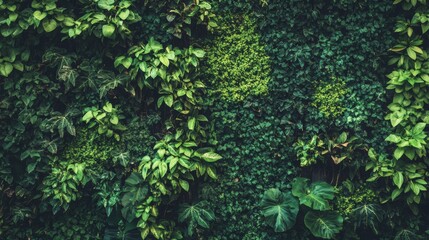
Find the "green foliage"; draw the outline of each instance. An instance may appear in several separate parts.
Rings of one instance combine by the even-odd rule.
[[[127,178],[136,174],[141,156],[153,154],[153,147],[159,139],[173,131],[177,141],[193,150],[195,159],[204,163],[191,171],[200,170],[196,175],[216,177],[216,169],[208,164],[222,158],[211,149],[205,149],[208,137],[207,126],[208,119],[200,113],[204,84],[197,79],[196,68],[205,52],[190,46],[194,40],[190,38],[191,31],[210,30],[216,26],[211,4],[205,1],[146,1],[142,3],[131,0],[82,0],[74,2],[27,0],[19,2],[0,1],[0,75],[4,77],[0,83],[2,133],[1,142],[1,192],[2,214],[1,239],[34,239],[46,220],[52,218],[52,212],[65,216],[74,204],[78,204],[90,199],[109,216],[100,220],[100,224],[110,221],[111,225],[118,228],[121,221],[125,220],[118,214],[124,207],[121,200],[134,211],[132,218],[143,216],[141,205],[148,204],[150,209],[175,207],[179,194],[162,198],[153,195],[146,183],[148,197],[144,199],[140,196],[131,202],[125,200],[131,191],[140,192],[128,183]],[[138,56],[126,56],[131,45],[138,51],[140,42],[151,42],[155,52],[160,44],[153,39],[159,39],[177,55],[167,63],[165,50],[161,59],[149,52],[145,54],[145,62]],[[153,236],[166,239],[181,238],[178,229],[172,220],[150,219],[150,231]],[[162,73],[163,69],[169,79],[153,78],[152,85],[139,85],[149,79],[140,79],[129,69],[135,57],[134,64],[151,63]],[[97,127],[100,134],[114,137],[118,143],[113,143],[89,130],[80,131],[81,116],[92,127]],[[174,112],[153,103],[165,98],[166,105],[174,103]],[[162,120],[151,124],[147,113],[156,112]],[[180,183],[190,190],[191,178]],[[159,63],[170,65],[169,69],[158,67]],[[111,103],[121,103],[121,109],[114,107]],[[86,108],[90,106],[98,106],[105,103],[103,108]],[[182,156],[182,146],[175,146]],[[124,131],[129,123],[132,130]],[[140,232],[143,237],[147,237],[147,232]],[[182,37],[172,40],[173,35]],[[164,26],[167,31],[158,31]],[[122,137],[130,142],[121,142]]]
[[[99,209],[95,208],[91,208],[92,206],[80,205],[79,207],[75,206],[71,209],[66,214],[62,215],[57,215],[48,226],[45,227],[44,232],[47,234],[44,237],[54,240],[70,239],[93,240],[101,240],[104,227],[103,221],[104,215],[100,213]]]
[[[386,188],[389,192],[389,196],[385,197],[386,200],[395,200],[401,195],[405,198],[407,203],[416,214],[418,210],[415,204],[419,204],[421,200],[420,193],[427,191],[426,184],[427,186],[425,164],[417,162],[415,163],[408,163],[401,161],[390,160],[385,154],[377,155],[373,149],[370,149],[368,154],[371,161],[367,164],[366,169],[372,171],[371,176],[367,181],[371,182],[381,178],[387,178],[391,180],[387,183],[394,188]]]
[[[255,21],[251,16],[246,15],[225,17],[219,21],[220,27],[212,44],[208,50],[208,56],[207,65],[205,70],[211,86],[210,90],[212,95],[220,95],[221,99],[232,101],[242,101],[249,96],[265,95],[268,90],[267,85],[270,79],[270,65],[269,58],[266,54],[263,45],[260,41],[260,36],[256,30]]]
[[[361,226],[365,228],[370,229],[377,234],[378,233],[377,226],[378,225],[382,222],[384,216],[382,211],[379,205],[377,204],[365,203],[358,206],[352,210],[351,218],[353,222],[354,226],[354,229],[361,227]]]
[[[207,204],[203,201],[193,204],[183,204],[179,210],[179,214],[178,218],[179,222],[186,222],[188,226],[187,227],[187,235],[193,237],[194,229],[200,227],[208,229],[210,222],[215,221],[215,217],[214,212],[207,208]]]
[[[353,156],[357,150],[362,150],[364,146],[360,143],[360,139],[355,136],[348,137],[347,132],[343,132],[337,136],[332,137],[328,136],[321,137],[317,136],[313,136],[309,142],[307,143],[300,139],[294,144],[294,148],[297,154],[297,158],[299,159],[301,167],[309,166],[318,162],[328,163],[325,157],[330,157],[328,161],[332,160],[334,164],[339,164],[344,161],[347,163],[353,163]]]
[[[321,81],[320,86],[317,86],[315,92],[314,99],[311,105],[315,107],[327,118],[335,118],[340,116],[345,110],[343,102],[345,97],[348,92],[344,80],[334,77],[330,77],[330,81]]]
[[[308,143],[303,141],[304,140],[300,139],[295,143],[294,144],[294,150],[296,151],[298,160],[300,161],[300,166],[303,167],[309,166],[313,164],[317,163],[317,161],[320,156],[320,152],[317,148],[318,144],[318,138],[317,136],[313,136]]]
[[[387,144],[383,140],[390,132],[390,127],[384,119],[384,107],[386,99],[383,79],[387,73],[386,68],[385,50],[393,43],[392,30],[394,23],[392,16],[397,15],[391,2],[353,1],[349,0],[321,2],[295,0],[291,1],[270,0],[269,5],[262,7],[258,1],[241,1],[221,0],[216,3],[221,16],[248,16],[257,24],[255,30],[260,37],[260,44],[264,46],[264,51],[270,60],[268,90],[266,94],[258,96],[248,96],[242,101],[230,101],[220,98],[216,93],[207,101],[216,132],[217,151],[226,159],[219,164],[218,181],[202,187],[203,192],[211,192],[204,196],[212,205],[217,217],[218,224],[212,226],[214,232],[208,236],[217,239],[311,239],[311,235],[301,223],[285,233],[276,233],[263,224],[263,216],[253,210],[265,189],[274,188],[282,189],[290,188],[292,179],[300,175],[328,181],[327,176],[318,177],[317,171],[335,172],[333,184],[338,176],[338,183],[354,173],[355,179],[365,177],[362,168],[367,163],[365,145],[377,147],[377,151],[385,151]],[[348,92],[341,103],[345,111],[339,116],[332,119],[325,118],[316,107],[311,106],[314,100],[315,89],[321,85],[313,81],[327,79],[327,76],[334,76],[344,82]],[[315,134],[325,142],[325,151],[330,140],[338,145],[333,152],[326,152],[316,164],[300,170],[297,153],[291,146],[299,140],[308,143]],[[353,144],[356,148],[351,155],[347,153],[354,148],[342,146],[336,141],[342,132],[347,132],[347,140],[355,137],[360,139]],[[205,83],[215,91],[221,81],[211,83],[213,78],[206,77]],[[341,158],[348,155],[339,165],[334,164],[331,155]],[[209,57],[215,41],[204,44]],[[307,156],[314,156],[310,149]],[[217,22],[222,29],[222,21]],[[361,231],[360,236],[366,235]]]
[[[264,194],[264,196],[261,202],[262,211],[264,216],[267,220],[268,224],[273,227],[275,232],[283,232],[288,230],[292,228],[295,223],[296,219],[299,209],[299,203],[296,198],[294,198],[290,192],[284,193],[277,189],[268,189]]]
[[[427,135],[425,129],[428,122],[426,109],[427,99],[427,82],[429,81],[426,46],[424,41],[428,28],[425,18],[427,11],[427,1],[404,1],[398,0],[393,4],[400,4],[407,13],[406,17],[402,17],[397,20],[395,28],[397,34],[397,44],[390,49],[396,56],[389,61],[390,65],[396,64],[396,66],[388,76],[389,80],[387,89],[394,91],[392,103],[388,105],[390,111],[385,118],[390,121],[394,131],[384,140],[396,144],[390,164],[383,155],[377,158],[374,152],[369,155],[372,160],[367,169],[373,169],[373,176],[368,180],[373,181],[381,177],[392,179],[395,188],[391,192],[391,200],[395,200],[401,195],[406,195],[406,201],[415,214],[419,210],[415,205],[420,203],[425,191],[427,183],[426,141]]]
[[[358,209],[364,205],[369,205],[377,202],[378,198],[376,193],[372,189],[368,188],[369,187],[365,185],[357,188],[353,187],[348,191],[343,190],[341,195],[338,195],[335,201],[335,207],[341,215],[346,217],[355,212],[356,209]]]
[[[147,155],[152,152],[153,148],[157,140],[152,131],[160,121],[160,116],[156,114],[152,114],[154,115],[149,115],[142,119],[138,118],[132,119],[127,125],[127,129],[123,132],[122,137],[123,142],[126,144],[126,149],[129,154],[130,155],[137,158]]]
[[[216,171],[210,164],[223,158],[211,148],[204,145],[208,135],[206,126],[207,118],[198,111],[202,108],[202,96],[205,86],[202,82],[194,78],[199,65],[199,59],[203,58],[205,54],[203,50],[191,47],[183,49],[165,46],[151,37],[147,43],[133,46],[129,49],[127,55],[120,56],[115,59],[114,65],[122,71],[128,71],[134,84],[131,88],[140,90],[157,88],[158,97],[156,104],[157,108],[165,107],[168,119],[165,123],[166,129],[170,132],[154,145],[155,154],[153,158],[148,155],[143,157],[139,165],[138,170],[145,181],[149,183],[149,201],[141,201],[137,206],[137,211],[136,215],[139,219],[138,226],[141,230],[141,234],[143,239],[151,235],[157,239],[170,238],[178,233],[173,228],[174,223],[170,220],[159,220],[159,208],[161,204],[171,198],[175,198],[184,191],[190,192],[190,182],[196,178],[208,176],[213,179],[217,178]]]
[[[325,182],[314,182],[309,185],[309,179],[301,178],[295,178],[292,184],[292,193],[295,197],[299,198],[300,204],[306,205],[311,208],[317,210],[325,211],[330,209],[329,200],[332,200],[334,197],[335,191],[332,186]]]
[[[368,1],[344,0],[322,1],[298,0],[222,0],[216,1],[184,0],[82,0],[73,2],[52,0],[0,1],[0,122],[0,239],[7,239],[246,239],[312,239],[316,237],[346,239],[425,239],[428,219],[423,213],[427,211],[427,166],[426,155],[428,114],[426,110],[429,67],[427,59],[428,8],[426,0]],[[394,55],[388,75],[385,50],[390,47]],[[356,189],[351,187],[369,176],[370,183]],[[265,190],[269,188],[262,200],[263,212],[255,211]],[[320,179],[334,184],[344,184],[337,190]],[[392,28],[398,35],[395,44]],[[413,212],[403,206],[406,201]],[[387,96],[384,83],[387,74]],[[370,173],[362,171],[365,164]]]
[[[96,183],[100,173],[101,168],[109,163],[112,151],[116,150],[115,144],[100,137],[96,134],[87,129],[83,129],[78,132],[77,137],[63,152],[58,159],[54,158],[50,162],[52,169],[48,176],[44,179],[43,186],[43,198],[47,198],[53,207],[54,212],[59,211],[60,206],[65,210],[69,209],[70,204],[78,199],[82,196],[82,188],[90,182]]]
[[[305,214],[304,221],[305,225],[314,236],[327,239],[331,239],[342,230],[343,217],[337,213],[330,210],[329,202],[326,200],[332,200],[334,197],[334,190],[332,186],[324,182],[316,182],[308,186],[309,179],[301,178],[295,178],[292,187],[292,191],[284,193],[277,189],[270,189],[265,192],[261,204],[263,214],[268,224],[274,228],[275,232],[283,232],[292,228],[295,223],[299,210],[299,204],[304,205],[315,211],[309,211]]]
[[[325,239],[331,239],[342,230],[343,218],[338,213],[332,212],[321,212],[311,211],[306,214],[304,220],[305,226],[311,231],[314,236],[319,237]]]
[[[123,191],[123,195],[121,199],[121,204],[123,207],[121,211],[123,218],[130,222],[136,218],[136,212],[138,204],[143,201],[150,201],[150,197],[146,198],[147,197],[148,189],[147,185],[139,174],[134,172],[125,180],[125,187]]]
[[[88,124],[89,123],[88,127],[91,128],[98,126],[97,130],[98,134],[102,135],[104,134],[108,137],[114,137],[117,141],[121,140],[118,131],[123,131],[127,128],[118,121],[124,118],[120,113],[118,109],[112,106],[111,102],[107,102],[103,107],[102,110],[98,109],[95,107],[90,108],[85,110],[86,112],[82,118],[82,121],[84,121]]]

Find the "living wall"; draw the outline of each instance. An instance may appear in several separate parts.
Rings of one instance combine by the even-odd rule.
[[[426,87],[429,77],[427,48],[429,24],[429,6],[425,0],[368,1],[344,0],[315,1],[311,0],[161,0],[81,0],[74,2],[51,0],[0,1],[0,132],[0,239],[7,239],[281,239],[427,239],[429,233],[427,212],[428,162],[426,157],[428,113]]]

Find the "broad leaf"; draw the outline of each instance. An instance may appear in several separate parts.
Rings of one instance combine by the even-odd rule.
[[[214,152],[207,152],[201,155],[202,160],[203,159],[207,162],[215,162],[223,158],[222,157],[222,156]]]
[[[261,204],[263,214],[267,221],[270,226],[274,228],[275,232],[283,232],[288,230],[292,228],[295,223],[296,219],[299,209],[299,205],[298,201],[290,192],[284,193],[277,189],[268,189],[264,194]]]
[[[337,213],[330,211],[321,212],[319,211],[311,211],[306,214],[304,218],[304,222],[306,226],[311,232],[314,236],[326,239],[331,239],[342,230],[343,221],[343,217]]]
[[[353,209],[351,214],[351,218],[354,225],[355,230],[359,227],[364,226],[362,227],[373,229],[374,233],[378,234],[376,227],[381,222],[383,218],[383,214],[380,208],[377,204],[363,204]]]
[[[315,210],[329,210],[330,206],[328,200],[333,200],[335,191],[331,185],[325,182],[315,182],[308,186],[309,179],[303,178],[296,178],[292,185],[292,194],[299,198],[300,204],[303,204]]]

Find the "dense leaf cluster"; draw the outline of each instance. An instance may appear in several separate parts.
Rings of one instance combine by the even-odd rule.
[[[364,167],[369,160],[367,156],[367,146],[375,147],[381,151],[387,151],[387,145],[383,140],[391,130],[384,118],[386,102],[385,77],[387,70],[388,49],[393,44],[394,38],[392,31],[396,10],[392,2],[346,1],[317,2],[313,1],[270,1],[264,6],[248,1],[226,1],[220,1],[218,7],[222,13],[237,16],[250,13],[254,14],[258,31],[265,46],[265,52],[270,58],[271,69],[267,95],[260,97],[249,97],[240,103],[229,102],[213,93],[209,106],[217,131],[218,151],[226,160],[220,168],[219,181],[202,188],[203,195],[214,207],[218,223],[213,229],[212,239],[283,239],[287,237],[294,239],[309,239],[309,233],[301,224],[283,234],[277,234],[263,224],[261,214],[255,210],[265,189],[273,187],[285,190],[291,187],[290,183],[295,176],[303,175],[315,180],[322,180],[341,185],[346,178],[351,178],[356,186],[367,179]],[[299,160],[292,146],[301,139],[308,142],[313,135],[323,136],[315,139],[314,148],[318,165],[298,170]],[[398,222],[384,226],[388,239],[398,230],[386,230],[392,228],[409,228],[405,222]],[[342,237],[346,239],[354,237],[375,236],[373,232],[358,231],[355,236],[346,230]],[[349,229],[355,225],[348,216],[344,221],[344,228]],[[383,218],[386,222],[393,218],[393,214]],[[377,192],[381,186],[372,185]],[[354,206],[361,210],[363,203]],[[358,228],[366,228],[362,223]],[[235,45],[231,44],[230,48],[235,49]],[[324,146],[318,145],[319,139]]]
[[[314,1],[310,0],[144,0],[81,0],[72,2],[53,0],[0,0],[0,150],[0,239],[206,239],[210,240],[307,239],[427,239],[429,217],[423,214],[427,209],[428,162],[426,158],[428,113],[427,83],[429,79],[427,44],[429,25],[428,0],[363,1],[351,0]],[[389,47],[394,56],[389,61]]]

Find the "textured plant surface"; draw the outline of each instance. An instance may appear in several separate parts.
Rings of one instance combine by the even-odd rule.
[[[428,239],[428,168],[427,153],[429,116],[427,112],[429,72],[428,54],[429,4],[427,0],[360,1],[354,0],[144,0],[89,0],[69,1],[47,0],[0,0],[0,196],[0,239],[122,239],[256,240],[371,239]]]

